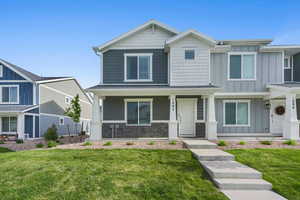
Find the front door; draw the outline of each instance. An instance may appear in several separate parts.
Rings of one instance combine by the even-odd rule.
[[[187,99],[177,99],[177,116],[179,124],[179,136],[182,137],[194,137],[195,135],[195,113],[196,99],[191,99],[185,98]]]
[[[281,112],[283,111],[282,107],[286,108],[285,107],[284,100],[273,100],[272,102],[271,100],[270,117],[270,132],[274,134],[282,134],[283,132],[283,127],[285,115],[285,114]]]

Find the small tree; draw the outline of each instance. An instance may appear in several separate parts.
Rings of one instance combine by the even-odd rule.
[[[77,123],[81,122],[80,121],[81,111],[81,107],[79,101],[79,95],[77,94],[71,101],[71,106],[66,109],[65,114],[66,115],[72,118],[72,119],[75,124],[75,131],[77,134]]]

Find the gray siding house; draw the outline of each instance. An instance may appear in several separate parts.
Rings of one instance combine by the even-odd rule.
[[[180,32],[155,20],[152,20],[102,45],[93,48],[101,61],[101,67],[100,84],[89,88],[88,91],[94,94],[91,134],[91,140],[97,140],[104,138],[164,138],[175,139],[179,137],[195,137],[211,139],[222,137],[280,136],[291,139],[299,139],[299,125],[297,115],[297,108],[300,91],[300,64],[300,46],[271,45],[272,39],[226,40],[216,40],[195,30]]]
[[[80,125],[76,125],[78,127],[77,130],[81,130],[81,125],[84,131],[89,132],[90,128],[91,105],[92,105],[91,101],[74,77],[42,77],[32,73],[22,68],[1,59],[0,60],[0,135],[16,135],[21,139],[32,139],[42,137],[48,128],[55,124],[60,135],[64,135],[69,133],[74,134],[75,132],[75,124],[70,118],[64,115],[66,108],[70,106],[71,99],[78,94],[80,98],[80,103],[82,111],[81,116],[81,121]]]

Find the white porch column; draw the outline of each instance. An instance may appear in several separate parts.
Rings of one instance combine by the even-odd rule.
[[[170,101],[170,105],[169,122],[169,127],[168,131],[169,139],[171,140],[173,139],[177,139],[178,135],[177,134],[177,124],[176,111],[177,113],[176,104],[176,95],[170,95],[169,97]]]
[[[217,124],[215,116],[215,99],[213,94],[208,96],[208,107],[207,114],[206,131],[206,138],[210,140],[214,140],[217,139]]]
[[[18,115],[17,118],[17,130],[18,138],[21,139],[25,139],[24,128],[25,118],[23,113],[22,113]]]
[[[298,140],[299,138],[299,124],[297,118],[297,113],[296,98],[296,94],[286,94],[286,108],[284,125],[283,136],[285,139],[289,139]]]
[[[92,107],[92,114],[91,127],[91,131],[89,140],[92,141],[100,141],[102,138],[102,127],[103,105],[103,101],[101,108],[99,102],[100,99],[105,99],[102,97],[98,97],[95,93],[94,96]]]

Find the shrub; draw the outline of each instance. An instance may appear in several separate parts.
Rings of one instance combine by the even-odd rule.
[[[171,145],[176,145],[178,143],[174,140],[173,140],[168,143]]]
[[[86,142],[81,146],[88,146],[92,145],[92,143],[88,141]]]
[[[42,143],[38,143],[37,145],[36,143],[36,148],[43,148],[44,146],[44,144]]]
[[[245,145],[247,143],[245,141],[241,141],[240,140],[239,145]]]
[[[61,141],[60,142],[59,140],[59,144],[62,145],[65,143]]]
[[[147,144],[150,145],[154,145],[156,143],[153,141],[151,141]]]
[[[25,142],[21,139],[17,139],[16,142],[16,144],[21,144]]]
[[[289,145],[293,145],[293,146],[297,144],[298,143],[294,140],[286,140],[288,141],[284,141],[283,144]]]
[[[50,127],[49,127],[44,135],[45,140],[48,141],[56,141],[58,138],[57,129],[55,125],[54,124]]]
[[[56,147],[57,145],[58,144],[54,141],[48,141],[47,146],[49,148]]]
[[[61,139],[62,139],[65,137],[63,136],[58,137]]]
[[[273,143],[270,141],[260,141],[261,144],[266,145],[271,145]]]
[[[102,145],[105,146],[111,146],[112,144],[112,142],[110,141],[107,142]]]
[[[227,146],[227,143],[225,141],[221,140],[218,142],[218,146]]]
[[[0,144],[4,144],[6,143],[2,140],[0,140]]]
[[[126,142],[126,145],[134,145],[134,142]]]

